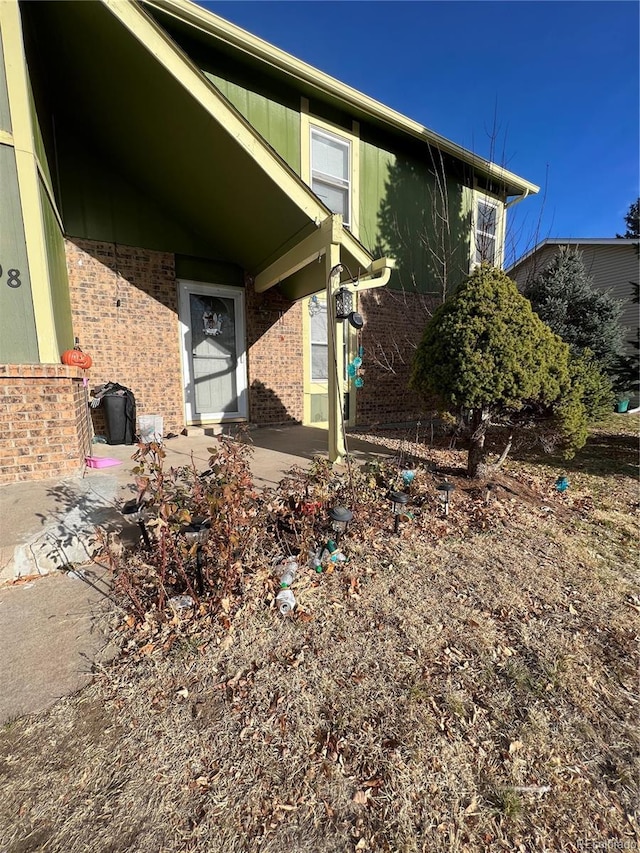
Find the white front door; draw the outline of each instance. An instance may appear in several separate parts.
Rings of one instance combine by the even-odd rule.
[[[183,354],[183,368],[185,383],[186,421],[190,424],[243,418],[247,417],[247,393],[245,337],[244,291],[238,288],[212,285],[182,280],[179,284],[180,308],[180,324]]]

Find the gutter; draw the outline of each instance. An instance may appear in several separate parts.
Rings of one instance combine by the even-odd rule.
[[[441,151],[469,164],[482,173],[525,195],[538,193],[540,188],[498,165],[482,158],[409,118],[263,40],[187,0],[143,0],[144,4],[157,9],[230,45],[238,50],[263,62],[289,77],[302,82],[325,94],[339,99],[353,108],[394,128],[435,146]]]

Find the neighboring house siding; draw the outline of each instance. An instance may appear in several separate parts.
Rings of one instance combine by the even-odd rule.
[[[611,295],[623,302],[624,306],[619,323],[629,331],[625,336],[625,341],[635,336],[639,325],[638,316],[639,306],[632,301],[634,293],[631,282],[639,282],[639,258],[637,248],[630,245],[618,247],[613,245],[604,246],[587,246],[581,247],[585,269],[599,289],[609,291]]]
[[[627,330],[625,337],[627,353],[632,354],[635,350],[629,342],[636,338],[639,325],[638,305],[633,302],[634,290],[631,283],[639,281],[639,258],[637,245],[629,243],[589,244],[565,244],[559,242],[543,245],[533,254],[510,269],[509,274],[522,290],[528,282],[541,273],[556,255],[561,245],[568,245],[571,249],[580,251],[586,273],[592,280],[595,287],[602,291],[608,291],[613,296],[623,302],[623,310],[619,323]]]

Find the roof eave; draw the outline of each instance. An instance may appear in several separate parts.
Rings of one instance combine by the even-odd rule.
[[[235,25],[187,0],[143,0],[143,2],[204,31],[210,35],[231,44],[237,49],[274,67],[286,75],[303,82],[350,105],[366,112],[380,121],[474,167],[477,171],[498,182],[504,187],[507,196],[538,194],[540,187],[492,162],[484,159],[374,99],[345,84]]]

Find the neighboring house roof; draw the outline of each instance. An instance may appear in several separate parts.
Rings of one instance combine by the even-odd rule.
[[[538,243],[535,247],[530,250],[523,255],[506,270],[507,274],[514,270],[529,258],[537,254],[546,247],[561,246],[621,246],[638,245],[640,241],[636,238],[546,238]]]
[[[482,174],[504,186],[506,195],[523,196],[538,193],[539,187],[496,164],[480,157],[413,120],[392,109],[229,22],[187,0],[144,0],[146,5],[158,9],[224,43],[232,46],[245,55],[268,65],[278,73],[295,81],[299,89],[311,95],[321,95],[348,108],[355,118],[361,117],[416,138],[459,160],[472,166],[477,174]]]

